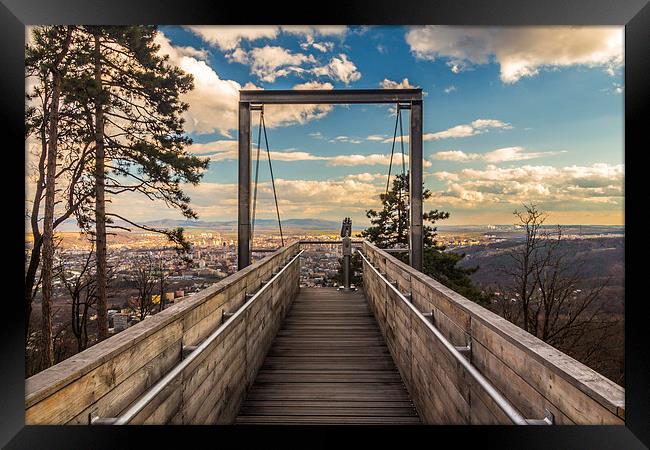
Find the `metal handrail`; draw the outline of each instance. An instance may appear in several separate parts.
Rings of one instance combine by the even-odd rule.
[[[451,354],[467,371],[507,416],[511,420],[518,425],[541,424],[552,425],[552,414],[547,410],[545,419],[527,419],[522,415],[516,409],[491,383],[487,378],[481,374],[475,366],[471,364],[445,336],[429,321],[425,317],[399,290],[396,286],[392,283],[374,267],[361,251],[357,250],[361,257],[386,284],[389,288],[393,290],[408,307],[413,311]]]
[[[301,245],[308,245],[335,244],[342,244],[343,240],[300,240],[299,243]],[[351,240],[352,245],[358,245],[363,244],[364,240]]]
[[[257,298],[271,286],[274,281],[296,260],[300,257],[304,250],[300,250],[292,259],[267,282],[242,306],[200,344],[184,359],[162,378],[141,397],[126,411],[117,418],[96,418],[90,423],[104,424],[123,425],[127,424],[139,413],[159,394],[179,376],[183,371],[187,367],[222,334],[230,324],[246,311]]]

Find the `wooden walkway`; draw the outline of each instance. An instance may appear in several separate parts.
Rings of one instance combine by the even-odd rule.
[[[333,288],[302,288],[276,337],[237,417],[236,424],[418,424],[420,420],[362,292],[342,293]]]

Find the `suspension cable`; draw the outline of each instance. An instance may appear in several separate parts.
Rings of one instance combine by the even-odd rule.
[[[402,179],[399,185],[398,200],[398,236],[401,235],[402,230],[401,226],[402,222],[402,213],[403,191],[403,184],[405,181],[405,176],[406,172],[405,165],[405,159],[404,140],[402,118],[401,110],[398,103],[398,113],[400,132],[401,155],[402,157]]]
[[[273,192],[274,197],[279,228],[281,240],[281,245],[284,246],[284,242],[282,229],[280,216],[278,203],[273,171],[272,166],[268,141],[263,112],[262,109],[261,116],[261,123],[264,134],[267,153],[272,184]]]
[[[255,178],[254,184],[253,203],[252,217],[251,230],[251,245],[254,237],[254,232],[256,212],[257,190],[258,184],[259,166],[259,162],[261,142],[261,134],[262,122],[261,118],[263,115],[263,110],[261,110],[261,114],[260,119],[258,130],[257,151],[256,157]]]
[[[402,157],[402,175],[405,175],[406,171],[405,166],[405,157],[404,142],[404,138],[402,122],[402,117],[401,110],[398,105],[399,122],[400,132],[401,149]]]
[[[402,184],[405,178],[406,173],[405,160],[405,155],[404,138],[402,116],[399,101],[396,105],[396,119],[394,133],[391,150],[391,155],[389,165],[389,169],[386,187],[386,191],[385,195],[388,196],[392,166],[397,135],[398,124],[399,125],[402,169],[402,181],[399,186],[397,205],[398,219],[398,237],[401,233],[402,209],[401,204],[403,197],[403,193]]]
[[[391,155],[390,159],[388,177],[386,187],[386,196],[388,193],[389,189],[390,177],[391,175],[393,158],[395,145],[396,141],[398,124],[399,120],[400,109],[399,108],[399,102],[396,107],[397,107],[396,119],[394,133],[391,150]]]

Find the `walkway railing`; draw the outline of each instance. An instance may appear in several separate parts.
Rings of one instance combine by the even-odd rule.
[[[483,307],[469,300],[368,242],[364,242],[362,258],[365,295],[420,416],[427,424],[623,424],[625,416],[624,389],[593,370]]]
[[[232,423],[300,286],[300,245],[332,244],[328,241],[297,241],[126,330],[26,380],[26,424],[221,424]],[[596,372],[526,332],[364,240],[362,258],[365,296],[422,421],[431,424],[623,424],[625,418],[624,389]]]
[[[198,359],[205,356],[206,351],[212,348],[215,342],[226,335],[244,319],[244,315],[249,312],[266,293],[270,291],[276,281],[281,278],[284,272],[293,265],[304,251],[301,251],[293,258],[268,281],[264,281],[262,287],[248,299],[246,303],[235,312],[230,315],[222,325],[195,348],[191,348],[188,356],[150,389],[135,403],[117,418],[91,418],[91,424],[107,424],[124,425],[128,424],[149,405],[155,399],[187,370]],[[254,351],[262,355],[267,353],[269,341]],[[253,370],[256,374],[259,365]],[[273,331],[271,338],[275,335]]]
[[[299,288],[299,243],[295,242],[278,250],[265,258],[133,326],[26,380],[26,424],[66,424],[109,423],[198,424],[231,423],[238,411],[239,405],[263,360],[265,353]]]
[[[456,361],[460,363],[485,391],[495,403],[508,417],[514,424],[521,425],[537,424],[548,425],[553,425],[553,415],[547,410],[545,419],[526,419],[517,410],[461,353],[465,353],[471,349],[470,344],[466,347],[456,347],[449,342],[445,337],[409,300],[405,295],[401,293],[394,283],[392,283],[370,263],[360,250],[359,255],[371,270],[385,283],[388,288],[392,290],[440,342]]]

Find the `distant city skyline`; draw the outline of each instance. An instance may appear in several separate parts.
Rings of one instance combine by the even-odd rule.
[[[362,88],[421,87],[424,92],[424,180],[433,195],[424,208],[448,210],[452,215],[443,225],[514,223],[513,210],[532,202],[549,213],[549,224],[624,224],[624,84],[623,27],[476,27],[432,26],[423,27],[267,26],[161,26],[157,40],[170,62],[195,76],[195,89],[183,98],[190,106],[186,114],[186,130],[195,143],[188,150],[211,161],[201,185],[185,187],[194,209],[204,221],[237,220],[237,102],[239,89]],[[266,119],[282,218],[312,218],[338,221],[349,215],[356,226],[369,223],[364,210],[380,208],[378,196],[384,192],[396,115],[390,106],[362,105],[297,105],[266,108]],[[180,214],[142,196],[123,194],[111,198],[110,209],[138,220],[181,219]],[[275,215],[267,163],[261,160],[258,218],[273,219]],[[252,142],[255,151],[258,117],[254,114]],[[399,141],[393,171],[401,170]],[[408,135],[408,114],[404,114],[404,132]]]

